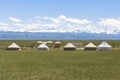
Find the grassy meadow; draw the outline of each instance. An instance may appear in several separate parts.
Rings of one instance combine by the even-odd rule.
[[[95,51],[82,50],[70,51],[63,51],[63,48],[57,49],[55,49],[53,48],[48,51],[38,51],[36,48],[37,47],[36,40],[22,41],[19,40],[15,41],[17,44],[23,46],[23,50],[21,51],[7,51],[3,49],[1,49],[7,46],[13,42],[12,40],[8,41],[4,40],[1,40],[0,43],[1,50],[0,51],[0,80],[119,80],[120,78],[120,42],[119,40],[113,41],[111,40],[105,41],[112,45],[114,44],[115,49],[106,51],[105,50]],[[68,42],[81,42],[85,45],[90,41],[84,40],[86,41],[62,41],[62,47]],[[103,41],[98,41],[100,40],[96,41],[91,41],[94,43],[97,45],[101,43]],[[29,47],[34,44],[35,48],[31,48]]]

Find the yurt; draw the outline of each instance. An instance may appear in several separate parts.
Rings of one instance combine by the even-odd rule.
[[[54,48],[60,48],[61,46],[61,42],[57,41],[56,41],[54,45]]]
[[[53,47],[53,41],[47,41],[47,43],[49,47],[49,48]]]
[[[85,47],[84,49],[87,50],[96,50],[97,48],[98,47],[91,42],[89,42]]]
[[[68,43],[64,46],[64,50],[76,50],[76,45],[75,47],[72,43]]]
[[[9,45],[6,49],[7,50],[21,50],[21,47],[17,45],[17,44],[13,42],[13,43]]]
[[[38,50],[49,50],[48,46],[46,44],[42,43],[42,44],[39,45],[41,46],[38,46]]]
[[[52,41],[47,41],[48,44],[52,44],[54,42]]]
[[[44,41],[41,43],[48,44],[46,43],[48,42]]]
[[[112,48],[113,47],[106,42],[102,42],[99,46],[98,44],[97,50],[111,50]]]
[[[36,42],[39,44],[40,44],[43,42],[41,41]]]

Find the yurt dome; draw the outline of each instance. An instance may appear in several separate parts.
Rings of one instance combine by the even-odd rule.
[[[112,48],[113,47],[106,42],[102,42],[99,46],[98,44],[97,50],[111,50]]]
[[[60,48],[61,46],[61,42],[60,41],[56,41],[54,45],[54,48]]]
[[[76,45],[75,47],[72,43],[68,43],[64,46],[64,50],[76,50]]]
[[[21,50],[21,47],[19,46],[14,42],[8,46],[7,49],[8,50]]]
[[[49,48],[46,44],[42,43],[42,44],[39,45],[41,46],[38,46],[38,50],[49,50]]]
[[[96,45],[95,45],[91,42],[89,42],[85,47],[84,49],[87,50],[96,50],[97,49]]]

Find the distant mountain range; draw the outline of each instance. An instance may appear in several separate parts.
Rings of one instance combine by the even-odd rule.
[[[120,34],[107,34],[103,33],[99,34],[93,33],[64,33],[50,32],[38,32],[34,33],[28,32],[8,32],[0,31],[0,40],[120,40]]]

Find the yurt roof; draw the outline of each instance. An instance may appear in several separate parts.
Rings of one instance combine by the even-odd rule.
[[[41,43],[46,44],[48,43],[44,41],[44,42]]]
[[[47,43],[53,43],[53,41],[47,41]]]
[[[77,47],[72,44],[72,43],[68,43],[63,47],[72,47],[76,48]]]
[[[14,42],[7,47],[9,48],[20,48],[20,46],[19,46],[15,43]]]
[[[110,47],[112,46],[107,43],[108,42],[103,42],[99,45],[97,46],[100,47]]]
[[[91,42],[90,42],[84,47],[96,47],[96,45],[95,45]]]
[[[38,45],[38,48],[48,48],[49,49],[47,45],[43,43],[42,44],[41,43],[39,47]]]
[[[61,44],[61,42],[60,41],[56,41],[55,44]]]
[[[37,43],[42,43],[42,41],[38,41]]]

